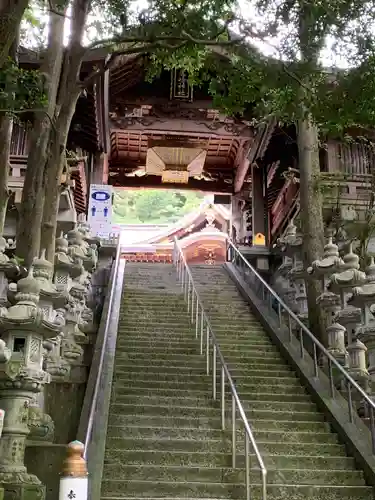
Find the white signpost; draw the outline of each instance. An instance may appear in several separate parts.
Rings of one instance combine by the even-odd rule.
[[[88,222],[90,225],[92,236],[96,236],[107,239],[112,230],[112,186],[108,185],[104,185],[92,184],[90,187],[90,193],[88,215]]]

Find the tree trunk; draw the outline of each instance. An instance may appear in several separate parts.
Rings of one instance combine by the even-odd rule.
[[[28,0],[0,0],[0,68],[2,68],[8,57],[10,49],[17,36],[22,18],[25,11],[28,6]]]
[[[8,183],[9,173],[9,160],[13,122],[11,117],[5,113],[0,113],[0,143],[2,146],[0,149],[0,236],[3,236],[4,228],[9,197]],[[9,50],[8,56],[12,58],[17,63],[18,36],[19,32],[19,25],[15,27],[16,33],[12,45]],[[8,82],[11,84],[14,82]]]
[[[319,150],[318,130],[310,117],[299,120],[298,124],[297,141],[299,153],[300,187],[300,209],[301,227],[303,239],[303,261],[305,269],[310,266],[313,261],[322,258],[324,246],[324,228],[322,210],[322,197],[319,183],[320,175]],[[326,345],[324,318],[321,310],[316,301],[322,291],[320,282],[314,279],[308,278],[307,283],[307,294],[309,323],[311,331]]]
[[[44,179],[44,196],[45,202],[43,215],[40,248],[46,250],[46,259],[54,263],[56,230],[57,226],[57,218],[60,196],[60,179],[64,169],[66,143],[71,122],[81,90],[78,84],[81,64],[84,52],[81,44],[85,26],[90,0],[74,0],[72,7],[72,14],[71,39],[65,60],[58,99],[58,108],[60,109],[56,123],[57,135],[51,150],[51,155],[46,168]]]
[[[303,263],[306,270],[313,261],[322,258],[324,247],[324,226],[322,208],[322,199],[320,185],[319,136],[318,127],[306,105],[310,100],[305,101],[306,96],[311,97],[315,91],[314,83],[307,77],[302,79],[300,83],[299,96],[300,119],[297,124],[297,142],[299,154],[300,186],[300,213],[303,242]],[[316,25],[317,21],[311,3],[300,0],[299,7],[299,41],[301,57],[301,61],[311,70],[318,67],[318,57],[324,42],[324,34],[320,33],[320,37],[316,38]],[[306,281],[309,325],[312,332],[327,347],[325,320],[323,312],[316,302],[322,290],[320,281],[314,280],[309,276]]]
[[[54,13],[50,13],[50,20],[48,46],[41,70],[46,76],[46,90],[48,101],[44,112],[36,113],[31,136],[26,173],[24,182],[17,235],[17,256],[23,259],[23,263],[27,268],[31,265],[33,260],[39,253],[40,235],[44,204],[43,183],[43,176],[49,153],[49,143],[57,132],[52,123],[55,113],[57,93],[59,86],[64,47],[63,45],[64,17]]]
[[[40,248],[46,250],[46,259],[54,263],[57,218],[60,198],[60,181],[63,171],[66,157],[65,152],[66,144],[71,121],[73,116],[76,104],[79,94],[76,89],[76,93],[70,93],[68,97],[69,101],[63,107],[60,113],[57,123],[57,134],[56,141],[51,150],[51,154],[46,169],[44,179],[44,197],[45,201],[43,215]]]
[[[0,236],[3,236],[4,227],[9,195],[8,190],[9,164],[9,156],[11,139],[12,129],[12,119],[8,116],[4,114],[0,114],[0,143],[2,146],[0,149]]]

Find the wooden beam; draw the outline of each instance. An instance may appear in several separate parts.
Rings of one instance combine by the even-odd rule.
[[[115,186],[132,189],[136,188],[157,189],[190,190],[200,191],[214,193],[223,193],[232,194],[233,190],[232,185],[222,182],[211,182],[202,180],[190,179],[187,184],[179,183],[162,183],[161,177],[157,176],[135,177],[118,176],[114,177],[109,177],[109,183]]]
[[[272,133],[276,124],[276,119],[271,119],[270,121],[262,125],[259,129],[259,131],[254,140],[246,159],[241,163],[237,169],[234,185],[234,192],[237,193],[241,190],[250,166],[259,158],[262,158],[264,155],[270,139]]]

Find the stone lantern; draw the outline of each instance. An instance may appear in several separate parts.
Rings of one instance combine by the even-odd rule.
[[[286,245],[286,252],[292,259],[292,266],[288,273],[288,277],[295,290],[295,294],[294,298],[295,302],[295,307],[294,309],[300,320],[307,324],[308,322],[307,299],[305,282],[306,274],[302,260],[302,249],[303,241],[301,236],[297,232],[297,228],[292,221],[289,225],[287,233],[284,241]]]
[[[75,371],[76,373],[81,371],[84,351],[82,345],[88,344],[88,338],[80,328],[84,321],[82,318],[82,313],[85,309],[85,299],[87,295],[87,291],[86,288],[78,283],[74,283],[70,290],[70,295],[65,314],[66,323],[63,329],[64,335],[62,342],[62,356],[68,361],[70,365],[75,367]],[[86,374],[86,367],[84,370]]]
[[[5,306],[9,305],[8,300],[8,279],[7,274],[10,268],[14,266],[9,261],[8,256],[4,253],[6,248],[6,240],[2,237],[0,237],[0,306]]]
[[[334,273],[330,278],[329,289],[340,296],[341,306],[340,310],[335,315],[334,320],[346,329],[349,345],[352,341],[353,334],[361,321],[361,312],[359,308],[354,307],[348,303],[353,287],[360,286],[367,282],[366,274],[359,270],[359,257],[353,253],[351,243],[348,252],[343,258],[343,262],[341,266],[341,272]]]
[[[338,247],[332,241],[331,236],[324,248],[324,252],[323,259],[314,261],[311,266],[307,271],[312,277],[321,281],[322,287],[322,293],[317,299],[317,304],[323,309],[325,317],[327,321],[326,329],[327,345],[329,352],[342,364],[346,365],[345,334],[345,328],[341,325],[334,321],[335,313],[340,310],[341,302],[339,295],[327,290],[328,281],[328,277],[334,273],[339,271],[343,263],[339,256]]]
[[[58,290],[52,282],[53,274],[53,264],[45,259],[45,250],[43,250],[39,259],[34,259],[33,264],[33,273],[34,277],[38,282],[40,286],[40,294],[39,307],[43,310],[45,319],[52,323],[57,322],[63,326],[64,322],[64,318],[61,312],[67,302],[68,294]]]
[[[34,276],[40,286],[40,295],[39,306],[42,310],[44,314],[44,318],[62,329],[65,324],[64,312],[64,308],[68,301],[68,292],[64,290],[58,290],[52,281],[53,273],[53,265],[45,259],[45,251],[42,251],[40,258],[33,260],[33,268]],[[45,359],[45,368],[52,376],[54,380],[64,377],[69,373],[69,365],[65,359],[61,357],[61,341],[63,334],[61,330],[59,334],[55,339],[46,340],[43,345],[47,352]]]
[[[275,287],[287,304],[294,312],[298,312],[295,302],[296,290],[291,281],[289,272],[293,267],[294,263],[293,259],[290,255],[290,250],[288,246],[289,242],[296,237],[296,227],[292,221],[287,227],[284,236],[277,240],[277,246],[282,254],[282,263],[278,269],[278,277],[275,283]]]
[[[350,359],[349,367],[348,372],[357,383],[368,393],[369,387],[369,373],[367,369],[366,355],[367,349],[365,345],[357,338],[354,338],[351,343],[347,347]],[[353,395],[354,400],[356,395]]]
[[[55,262],[53,283],[58,291],[62,291],[69,292],[72,285],[72,280],[77,278],[83,273],[83,266],[78,262],[74,262],[72,258],[68,254],[68,240],[64,238],[63,232],[56,240],[55,253]]]
[[[89,289],[90,285],[90,276],[89,274],[93,269],[94,264],[91,261],[88,255],[89,245],[84,241],[82,233],[76,229],[74,229],[68,232],[68,255],[70,256],[74,263],[81,266],[82,270],[80,275],[76,277],[75,281]]]
[[[15,299],[16,303],[8,309],[2,308],[0,312],[0,326],[3,338],[11,354],[10,361],[0,363],[0,405],[5,411],[5,415],[3,433],[0,442],[0,482],[3,486],[5,491],[5,499],[10,498],[37,500],[44,498],[44,488],[36,476],[28,474],[24,462],[24,456],[26,441],[30,431],[28,426],[29,418],[29,407],[36,395],[42,391],[43,385],[50,381],[50,375],[43,370],[43,343],[47,340],[56,337],[60,331],[60,326],[50,322],[45,317],[42,309],[38,306],[40,290],[40,284],[33,276],[31,268],[27,277],[18,281]]]
[[[368,361],[368,371],[373,387],[375,382],[375,320],[373,315],[371,309],[375,302],[375,267],[374,258],[372,257],[369,265],[366,269],[366,283],[361,286],[354,287],[352,291],[352,296],[349,298],[348,303],[356,307],[360,308],[362,315],[361,325],[357,329],[357,336],[365,345],[367,349]]]
[[[365,273],[359,270],[359,259],[357,255],[353,253],[351,243],[347,252],[344,256],[340,267],[340,271],[333,274],[330,278],[328,289],[340,297],[340,307],[333,317],[333,325],[326,330],[335,328],[334,334],[336,339],[335,350],[335,356],[338,361],[345,365],[349,365],[347,370],[351,369],[350,363],[353,356],[349,358],[345,343],[345,331],[347,335],[347,344],[352,347],[353,338],[353,334],[360,321],[361,315],[361,310],[347,303],[351,295],[352,288],[365,283],[366,279]],[[341,383],[343,377],[339,377]]]

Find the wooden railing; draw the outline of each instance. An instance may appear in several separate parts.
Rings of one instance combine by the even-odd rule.
[[[29,147],[29,130],[27,126],[23,126],[16,123],[14,123],[13,126],[11,141],[10,154],[12,156],[27,156]]]
[[[288,179],[285,183],[273,205],[271,211],[271,235],[273,236],[278,230],[280,226],[283,222],[298,195],[299,185]]]
[[[355,142],[351,143],[335,142],[331,142],[328,147],[328,173],[339,172],[351,175],[366,175],[371,173],[375,166],[375,155],[371,147],[365,143]]]

